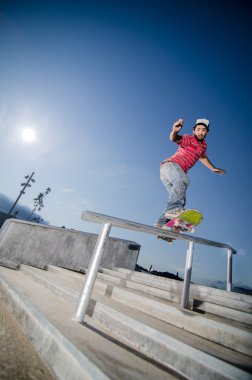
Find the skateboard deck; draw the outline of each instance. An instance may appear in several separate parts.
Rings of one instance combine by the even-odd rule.
[[[193,233],[195,230],[195,226],[199,225],[202,221],[203,217],[202,213],[198,210],[194,209],[187,209],[177,216],[169,221],[165,226],[164,230],[166,229],[171,231],[174,232],[180,233],[181,232],[189,232]],[[158,236],[158,238],[160,238],[167,241],[167,242],[171,242],[176,239],[171,238],[167,238],[162,236]]]

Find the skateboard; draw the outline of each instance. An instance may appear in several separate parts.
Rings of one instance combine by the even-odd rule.
[[[194,209],[187,209],[177,216],[169,221],[166,225],[166,229],[171,231],[174,232],[180,233],[181,232],[189,232],[194,233],[195,231],[195,226],[199,225],[202,221],[203,217],[202,213],[198,210]],[[158,238],[165,240],[170,243],[174,240],[176,239],[172,238],[169,238],[162,236],[158,236]]]

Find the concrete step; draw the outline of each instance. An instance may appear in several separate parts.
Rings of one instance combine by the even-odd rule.
[[[158,365],[124,344],[118,344],[117,340],[101,331],[100,325],[87,316],[86,323],[83,325],[72,320],[74,309],[73,303],[61,298],[34,280],[25,273],[22,266],[20,271],[13,273],[10,269],[0,268],[0,292],[1,298],[11,311],[21,326],[49,367],[59,380],[108,379],[122,379],[151,380],[155,379],[162,380],[174,380],[180,378],[171,370]]]
[[[252,356],[252,333],[244,329],[240,329],[196,314],[189,310],[182,310],[178,307],[164,302],[154,297],[147,297],[143,294],[134,292],[117,285],[112,285],[100,280],[96,280],[94,290],[100,294],[109,296],[110,299],[131,307],[146,314],[151,315],[158,319],[177,327],[181,328],[198,336],[220,344],[233,350]],[[27,268],[25,270],[35,277],[38,276],[38,281],[42,281],[46,287],[46,277],[51,285],[55,285],[55,289],[59,292],[63,290],[61,283],[56,284],[53,273],[60,273],[68,277],[75,277],[75,283],[69,284],[72,287],[69,296],[71,300],[73,295],[77,297],[78,293],[77,289],[80,289],[83,281],[81,277],[72,272],[56,267],[51,267],[51,271],[41,276],[42,272],[37,270],[37,271]],[[76,282],[78,277],[79,285]]]
[[[180,303],[181,297],[181,292],[176,293],[170,290],[165,286],[160,287],[156,286],[152,286],[147,283],[141,281],[138,277],[129,279],[125,278],[126,277],[117,276],[117,273],[111,270],[109,275],[105,269],[102,270],[106,273],[98,273],[97,278],[103,280],[107,282],[113,283],[136,291],[141,292],[147,295],[151,295],[165,300],[173,302],[177,304]]]
[[[241,294],[191,284],[190,297],[191,308],[201,312],[212,314],[232,320],[247,324],[252,326],[252,319],[251,315],[252,309],[252,296],[243,297]],[[128,288],[140,291],[146,294],[150,294],[176,303],[180,303],[183,284],[179,281],[146,274],[139,272],[135,272],[127,270],[118,269],[117,271],[103,268],[103,273],[98,273],[98,278],[119,284]]]
[[[231,308],[226,306],[222,306],[218,304],[216,304],[214,299],[213,298],[212,302],[208,302],[199,300],[194,300],[193,305],[193,310],[209,314],[217,315],[226,319],[235,320],[233,321],[241,322],[247,325],[252,327],[252,314],[248,312],[242,311],[238,309]]]
[[[182,286],[182,282],[180,281],[153,275],[148,273],[140,272],[126,269],[122,268],[113,268],[113,271],[118,273],[128,276],[127,278],[137,277],[141,279],[141,282],[147,281],[154,283],[164,284],[174,290],[174,292],[179,290]],[[225,290],[215,288],[211,288],[206,286],[191,284],[191,291],[198,295],[203,296],[217,296],[227,298],[244,302],[250,304],[250,308],[252,304],[252,296],[240,293],[232,292],[228,292]]]
[[[97,280],[95,288],[100,294],[107,295],[112,299],[130,306],[136,308],[136,310],[146,313],[175,326],[180,327],[187,331],[209,339],[213,342],[215,341],[223,344],[235,350],[246,352],[246,354],[250,354],[251,350],[251,334],[249,334],[245,331],[212,321],[194,314],[190,311],[186,311],[187,315],[184,314],[185,312],[165,304],[138,295],[120,288],[114,287]],[[78,291],[73,290],[73,288],[76,284],[72,284],[72,294],[69,291],[62,295],[64,286],[57,284],[54,278],[49,279],[48,283],[43,276],[43,279],[39,279],[45,286],[54,287],[53,291],[71,300],[78,295]],[[69,287],[69,277],[78,277],[78,281],[81,278],[79,274],[73,274],[69,276],[69,272],[58,268],[54,268],[55,271],[63,274],[65,273],[68,279],[67,281]],[[50,276],[48,272],[46,276]],[[79,290],[81,286],[79,283]]]
[[[213,356],[180,341],[170,336],[165,332],[167,324],[156,319],[155,324],[158,328],[153,326],[153,317],[145,316],[143,322],[136,317],[141,314],[131,310],[132,315],[128,315],[129,308],[125,305],[121,305],[121,312],[117,308],[119,304],[114,302],[111,308],[111,300],[108,302],[108,297],[102,297],[102,302],[96,299],[91,312],[92,316],[92,322],[95,321],[103,326],[104,331],[110,332],[118,339],[122,340],[124,344],[131,346],[139,352],[147,357],[164,366],[168,370],[174,371],[178,374],[194,379],[204,378],[209,379],[215,378],[220,379],[226,379],[251,378],[250,374]],[[35,279],[40,281],[40,285],[34,283],[37,287],[41,287],[42,280],[52,291],[59,291],[60,286],[56,286],[59,279],[55,279],[57,270],[54,271],[53,278],[50,279],[51,271],[46,272],[37,270],[34,268],[25,268],[25,274],[22,273],[22,280],[28,281],[31,287],[30,280],[27,276],[28,272]],[[68,271],[60,270],[62,276],[64,271],[65,289],[62,289],[62,296],[68,286],[66,283],[76,284],[75,274]],[[66,294],[65,303],[72,291],[69,287]],[[34,294],[34,285],[30,291],[30,296]],[[71,300],[73,302],[76,294],[73,294]],[[240,363],[242,355],[238,354]],[[22,281],[20,281],[24,285]]]
[[[251,378],[251,375],[244,372],[227,363],[207,354],[165,334],[151,327],[125,315],[110,307],[108,307],[102,303],[96,302],[92,315],[95,320],[101,324],[109,331],[113,333],[118,337],[135,346],[139,351],[163,365],[190,379],[224,379]]]
[[[171,280],[166,278],[152,275],[134,271],[127,270],[122,268],[116,268],[113,270],[109,270],[106,268],[102,268],[102,273],[105,275],[109,275],[117,278],[117,277],[128,281],[130,285],[131,282],[139,284],[148,286],[155,289],[156,288],[170,293],[175,297],[170,300],[177,303],[180,302],[183,282],[175,280]]]

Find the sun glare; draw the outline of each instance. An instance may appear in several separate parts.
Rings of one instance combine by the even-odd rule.
[[[22,135],[23,140],[27,142],[33,142],[36,138],[36,134],[34,130],[29,128],[27,128],[23,130]]]

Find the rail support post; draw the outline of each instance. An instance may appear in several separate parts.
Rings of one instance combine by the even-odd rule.
[[[193,241],[189,241],[187,251],[186,261],[185,268],[184,278],[182,294],[181,301],[181,307],[184,308],[188,308],[189,298],[190,281],[191,279],[192,265],[193,257],[194,243]]]
[[[232,291],[232,251],[233,250],[229,249],[227,251],[227,279],[226,290],[228,291]]]
[[[101,260],[105,244],[110,232],[111,227],[111,223],[105,223],[102,227],[94,249],[88,269],[79,298],[77,304],[74,316],[73,315],[72,319],[78,322],[83,322],[92,292],[99,267]]]

